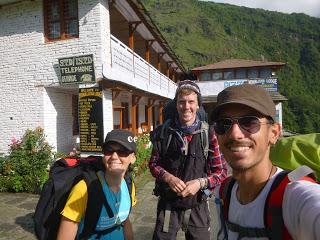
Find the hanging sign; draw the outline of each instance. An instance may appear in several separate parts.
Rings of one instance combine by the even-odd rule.
[[[90,55],[76,56],[58,59],[59,63],[61,78],[60,80],[61,84],[72,83],[86,83],[95,82],[94,64],[93,60],[93,56],[92,54]]]

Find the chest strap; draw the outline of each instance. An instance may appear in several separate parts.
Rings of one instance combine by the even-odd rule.
[[[245,237],[248,238],[268,238],[268,231],[264,228],[248,227],[244,227],[237,224],[233,223],[229,221],[226,221],[226,224],[229,230],[233,232],[237,232],[238,234],[238,239],[241,239]]]

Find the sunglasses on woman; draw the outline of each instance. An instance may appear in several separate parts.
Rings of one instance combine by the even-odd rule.
[[[104,155],[111,156],[115,151],[119,157],[127,157],[133,152],[131,151],[130,151],[124,148],[118,148],[116,149],[110,146],[106,146],[104,149]]]
[[[219,135],[222,135],[229,131],[235,122],[242,130],[243,130],[251,134],[257,133],[260,129],[261,124],[272,124],[275,122],[271,119],[267,119],[268,122],[261,122],[259,118],[255,116],[241,116],[243,117],[225,118],[221,118],[215,121],[214,124],[214,128],[215,132]]]

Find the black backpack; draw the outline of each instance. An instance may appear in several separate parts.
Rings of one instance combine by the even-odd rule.
[[[82,239],[86,239],[93,234],[103,235],[113,231],[120,226],[115,226],[102,231],[96,232],[95,228],[101,212],[102,206],[106,208],[107,212],[110,217],[115,216],[111,209],[103,192],[101,184],[96,174],[96,172],[104,169],[101,157],[91,156],[91,157],[79,159],[80,158],[70,158],[60,159],[55,162],[50,169],[49,178],[43,187],[34,214],[34,226],[37,239],[46,240],[56,239],[60,223],[61,215],[60,213],[63,209],[73,186],[83,179],[86,183],[88,190],[88,199],[86,211],[84,218],[84,228],[79,238]],[[132,202],[132,185],[134,185],[132,177],[130,173],[126,173],[125,178],[130,195],[131,200]]]

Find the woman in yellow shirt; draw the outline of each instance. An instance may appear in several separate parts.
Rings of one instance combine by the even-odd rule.
[[[133,240],[133,232],[129,217],[131,206],[130,194],[127,187],[124,177],[129,165],[134,163],[136,159],[135,155],[136,147],[136,137],[129,131],[121,129],[116,129],[107,134],[103,147],[103,164],[106,170],[97,172],[98,177],[102,185],[103,191],[114,215],[110,217],[105,208],[103,207],[94,233],[88,239],[101,239],[105,240],[118,239],[124,239]],[[58,233],[57,240],[76,239],[80,235],[83,228],[83,223],[88,199],[87,186],[84,180],[81,181],[73,187],[63,211],[61,213],[62,217]],[[115,226],[119,226],[117,228],[111,228]],[[112,229],[112,231],[107,230]]]

